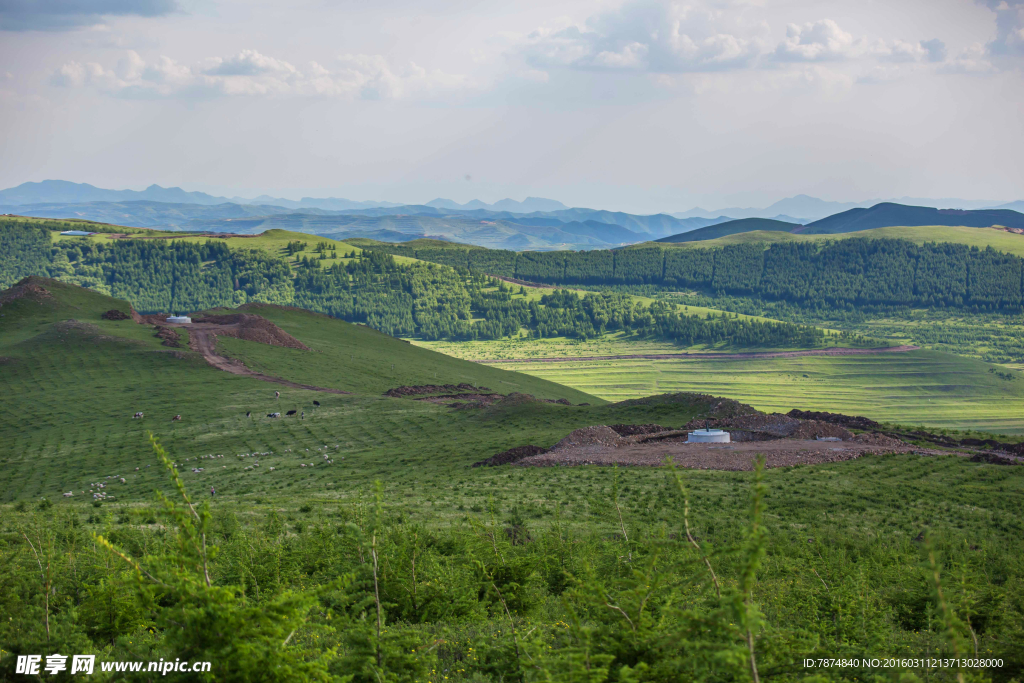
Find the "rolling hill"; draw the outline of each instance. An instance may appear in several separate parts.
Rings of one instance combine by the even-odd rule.
[[[746,218],[726,222],[655,240],[658,243],[677,243],[709,240],[735,234],[755,231],[776,232],[790,232],[794,229],[800,227],[799,224],[764,218]]]
[[[805,234],[833,234],[896,226],[920,226],[933,225],[979,227],[1001,226],[1013,228],[1024,228],[1024,214],[1006,209],[963,210],[955,209],[937,209],[929,207],[910,206],[892,203],[881,203],[868,208],[855,208],[812,222],[797,232]]]
[[[730,245],[747,244],[762,244],[766,245],[785,242],[801,243],[806,242],[824,242],[849,239],[902,239],[921,245],[928,242],[958,244],[985,249],[990,247],[998,251],[1024,257],[1024,236],[999,228],[977,228],[961,226],[928,225],[924,226],[895,226],[843,233],[804,234],[775,231],[756,231],[739,233],[700,242],[652,242],[634,245],[628,249],[642,249],[657,245],[686,249],[715,249]]]

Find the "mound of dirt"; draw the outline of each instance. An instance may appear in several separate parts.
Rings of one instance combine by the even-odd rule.
[[[53,298],[49,290],[33,281],[33,277],[26,277],[18,282],[10,288],[0,293],[0,306],[10,301],[26,297],[37,301],[44,299]]]
[[[855,436],[852,440],[857,443],[866,445],[893,448],[904,448],[908,446],[905,442],[887,435],[876,433],[863,433]]]
[[[402,386],[391,389],[384,393],[385,396],[398,398],[412,396],[438,394],[453,394],[457,392],[470,392],[480,394],[489,394],[493,393],[488,387],[476,387],[467,383],[461,383],[461,384]]]
[[[509,407],[531,403],[535,403],[539,401],[533,395],[516,392],[512,392],[497,402],[496,405],[503,407]]]
[[[630,424],[621,424],[609,425],[609,428],[621,436],[646,435],[669,431],[669,429],[660,425],[651,423],[638,425]]]
[[[843,441],[849,441],[853,439],[853,434],[843,426],[826,422],[814,420],[804,420],[790,436],[790,438],[807,440],[816,439],[837,438]]]
[[[845,426],[845,427],[857,429],[870,430],[882,428],[880,424],[865,417],[857,416],[850,416],[828,412],[810,411],[804,411],[797,409],[793,409],[786,414],[790,417],[805,420],[812,420]]]
[[[760,441],[790,437],[801,427],[801,421],[781,414],[772,414],[755,413],[726,417],[697,418],[684,425],[683,429],[689,431],[697,429],[702,429],[706,426],[730,431],[733,441]]]
[[[468,393],[464,394],[448,394],[444,395],[420,397],[413,400],[451,406],[454,408],[478,408],[488,406],[502,398],[500,394],[475,394]]]
[[[527,445],[509,449],[483,460],[474,463],[471,467],[488,466],[496,466],[514,463],[527,457],[542,454],[547,452],[547,450],[534,445]]]
[[[656,395],[635,399],[630,399],[615,403],[615,407],[628,407],[640,405],[680,404],[691,405],[696,404],[706,406],[706,410],[700,414],[700,418],[709,417],[717,417],[722,418],[750,414],[761,414],[755,408],[731,399],[722,398],[707,394],[688,392],[679,392],[677,393]]]
[[[102,314],[100,318],[107,320],[125,320],[132,317],[117,309],[110,309]]]
[[[179,334],[174,330],[164,326],[157,325],[155,328],[155,336],[163,340],[161,345],[179,349],[181,347]]]
[[[618,447],[631,443],[608,426],[598,425],[575,430],[558,442],[550,451],[554,452],[559,450],[591,446],[603,446]]]
[[[253,314],[237,313],[236,314],[220,315],[194,319],[193,323],[210,323],[224,327],[213,331],[216,335],[230,336],[249,341],[283,347],[311,351],[307,346],[287,333],[269,320]]]
[[[1024,464],[1024,460],[1018,456],[998,453],[982,452],[974,455],[969,459],[973,462],[981,462],[999,465],[1020,465]]]

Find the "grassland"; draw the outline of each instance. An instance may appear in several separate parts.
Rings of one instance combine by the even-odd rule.
[[[314,348],[310,353],[221,337],[220,349],[267,373],[305,383],[351,391],[349,396],[286,388],[212,369],[194,354],[160,346],[149,328],[129,321],[102,321],[99,314],[115,306],[127,311],[126,304],[77,287],[46,280],[53,296],[42,300],[18,299],[4,304],[0,350],[4,360],[1,384],[6,399],[0,422],[2,436],[0,490],[3,499],[57,495],[63,490],[83,491],[99,478],[115,474],[130,478],[119,498],[147,497],[153,478],[142,470],[152,461],[146,434],[152,429],[180,459],[218,453],[227,456],[202,482],[237,493],[272,490],[280,486],[327,488],[384,475],[417,482],[428,463],[459,467],[511,447],[531,442],[548,447],[572,429],[597,423],[624,421],[685,423],[701,406],[679,403],[613,407],[587,394],[527,375],[455,359],[417,347],[366,328],[298,310],[269,307],[253,308]],[[476,411],[455,411],[435,404],[381,396],[387,389],[401,385],[465,382],[504,393],[519,392],[550,399],[564,398],[583,407],[531,402]],[[235,454],[273,451],[287,473],[266,479],[263,473],[247,476]],[[327,446],[337,455],[335,467],[315,469],[295,483],[299,455]],[[290,409],[306,412],[305,419],[266,419],[265,414]],[[130,419],[137,410],[145,413],[145,420]]]
[[[859,414],[884,422],[1024,434],[1024,378],[1014,372],[1015,381],[1008,381],[989,371],[993,366],[980,361],[924,350],[915,352],[841,357],[808,357],[743,360],[700,359],[539,362],[516,363],[518,371],[562,383],[612,401],[665,392],[694,391],[732,397],[764,410],[785,412],[793,408]]]
[[[495,683],[518,679],[513,647],[522,648],[539,680],[563,680],[584,633],[592,655],[661,667],[661,674],[636,680],[675,683],[696,652],[728,652],[701,660],[706,681],[744,680],[746,646],[728,604],[742,604],[739,590],[749,539],[759,538],[764,554],[748,597],[763,617],[755,641],[764,678],[799,680],[801,656],[919,656],[972,651],[966,630],[951,640],[936,619],[928,557],[939,557],[946,603],[961,621],[970,618],[982,656],[1004,657],[1003,669],[974,673],[978,679],[1007,683],[1022,672],[1020,507],[1024,504],[1024,468],[977,463],[957,457],[884,456],[765,472],[761,537],[749,533],[752,472],[686,471],[690,528],[713,562],[724,594],[718,601],[698,553],[682,539],[684,503],[669,472],[653,468],[471,468],[471,462],[526,442],[548,447],[572,429],[595,424],[656,422],[677,427],[709,407],[704,398],[671,396],[617,405],[531,375],[451,358],[355,325],[298,310],[267,306],[250,307],[314,349],[306,352],[220,337],[217,349],[267,373],[353,392],[348,396],[293,389],[215,370],[187,351],[160,346],[148,326],[99,318],[103,311],[128,305],[87,290],[47,280],[50,297],[9,300],[0,309],[0,539],[0,650],[96,652],[101,660],[179,657],[167,616],[180,610],[170,590],[157,602],[138,599],[135,573],[91,539],[98,532],[151,568],[149,554],[182,552],[152,493],[171,488],[146,439],[152,430],[169,450],[192,497],[210,502],[209,542],[219,548],[209,567],[214,587],[237,597],[202,603],[203,623],[223,624],[240,607],[278,615],[279,599],[304,594],[310,601],[293,630],[274,637],[267,670],[296,653],[307,661],[331,653],[334,679],[359,671],[360,633],[372,633],[375,586],[362,533],[374,529],[372,552],[381,554],[386,678],[445,683]],[[888,393],[922,405],[948,391],[952,397],[933,418],[948,419],[955,399],[970,416],[974,398],[1022,414],[1017,382],[998,383],[980,362],[926,352],[883,358],[791,359],[789,366],[723,362],[656,367],[655,392],[673,382],[733,396],[757,388],[763,405],[790,391],[811,408],[862,407],[864,399],[885,407]],[[394,385],[460,382],[591,404],[571,406],[524,400],[469,411],[380,395]],[[267,634],[247,631],[240,648],[214,628],[194,642],[229,669],[262,647]],[[637,396],[648,364],[610,363],[616,382]],[[56,580],[45,584],[26,539],[40,539]],[[607,603],[632,614],[643,595],[654,614],[631,629]],[[870,669],[826,670],[827,680],[867,681]],[[915,670],[934,683],[956,680],[956,670]],[[355,606],[341,602],[339,582],[351,574]],[[94,505],[86,491],[97,481],[112,499]],[[267,419],[267,411],[304,410],[304,418]],[[573,365],[545,366],[585,385]],[[605,681],[589,669],[572,680]],[[508,529],[528,534],[529,542],[515,542]],[[375,504],[374,479],[382,482],[381,502]],[[190,565],[171,560],[179,576]],[[695,639],[682,625],[699,624]],[[591,393],[605,391],[607,373]],[[11,667],[0,656],[0,677]]]

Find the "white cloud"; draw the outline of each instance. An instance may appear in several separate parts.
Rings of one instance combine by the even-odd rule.
[[[589,70],[621,70],[666,73],[702,72],[742,68],[752,65],[760,51],[759,41],[767,28],[761,22],[745,23],[722,2],[684,4],[676,3],[634,2],[613,11],[592,16],[581,25],[542,27],[527,35],[514,52],[535,69],[563,68]]]
[[[438,93],[462,90],[472,86],[467,78],[436,70],[430,71],[413,63],[397,68],[381,55],[344,55],[337,58],[337,66],[334,70],[312,61],[306,69],[299,69],[288,62],[264,55],[255,50],[244,50],[235,56],[209,58],[191,66],[181,64],[164,55],[149,63],[133,51],[128,51],[112,70],[93,62],[70,61],[55,70],[51,78],[52,85],[75,88],[89,86],[111,95],[139,97],[290,96],[321,96],[370,99],[400,99],[410,97],[429,97]]]
[[[980,44],[976,44],[964,49],[953,58],[940,65],[940,71],[944,73],[973,74],[983,74],[992,73],[997,70],[990,58],[990,51],[987,47]]]
[[[801,25],[793,24],[787,25],[786,39],[777,46],[774,55],[779,61],[806,62],[839,61],[864,56],[869,50],[868,42],[863,38],[854,39],[853,35],[841,29],[835,21],[829,18]]]

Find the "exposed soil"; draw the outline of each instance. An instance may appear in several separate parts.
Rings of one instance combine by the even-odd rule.
[[[732,441],[736,442],[753,441],[767,441],[784,438],[801,439],[814,439],[825,438],[849,441],[854,435],[843,426],[817,420],[801,420],[782,414],[763,414],[758,413],[724,418],[693,419],[682,428],[686,431],[707,427],[724,429],[730,432]]]
[[[533,445],[526,445],[507,450],[473,464],[472,467],[487,466],[496,466],[514,463],[531,456],[547,453],[546,449]]]
[[[110,309],[102,314],[100,318],[107,320],[119,321],[120,320],[126,320],[131,318],[131,316],[117,309]]]
[[[733,360],[783,358],[811,356],[841,356],[864,355],[887,353],[898,353],[919,350],[918,346],[903,345],[899,346],[872,348],[852,348],[840,347],[792,351],[735,353],[720,353],[716,352],[702,353],[636,354],[594,356],[504,359],[480,360],[475,362],[486,364],[519,363],[549,363],[579,361],[594,361],[636,359],[670,360],[675,359],[708,360]]]
[[[456,385],[451,384],[439,385],[430,385],[402,386],[391,389],[384,393],[385,396],[396,398],[401,397],[418,396],[434,394],[453,394],[456,392],[470,392],[480,394],[488,394],[493,393],[488,387],[476,387],[467,383],[463,383]]]
[[[881,428],[881,424],[865,417],[855,416],[849,416],[835,413],[815,411],[804,411],[797,409],[793,409],[786,414],[790,417],[807,420],[816,420],[844,426],[850,428],[868,430]]]
[[[165,326],[157,325],[155,327],[156,333],[153,335],[163,340],[161,345],[175,348],[181,348],[180,338],[177,332]]]
[[[630,443],[627,439],[621,436],[609,427],[601,425],[602,426],[593,426],[575,430],[561,440],[552,447],[551,451],[562,451],[590,447],[604,447],[617,448]]]
[[[456,407],[483,407],[488,406],[500,400],[504,397],[499,394],[475,394],[468,393],[464,394],[450,394],[435,396],[421,397],[414,400]]]
[[[609,425],[609,428],[616,432],[619,436],[628,436],[654,434],[667,431],[670,429],[654,423],[638,425],[630,424],[621,424]]]
[[[0,306],[10,301],[25,297],[36,300],[52,298],[52,296],[46,288],[34,282],[31,276],[22,279],[10,288],[4,291],[0,292]]]
[[[196,325],[211,324],[217,326],[213,329],[215,334],[235,337],[244,340],[302,350],[309,351],[309,348],[270,321],[257,315],[242,313],[217,315],[194,319],[189,329],[193,329]]]
[[[241,361],[223,356],[216,352],[216,335],[232,336],[253,341],[291,348],[309,349],[269,321],[260,317],[249,314],[240,314],[236,322],[207,322],[206,318],[196,320],[190,324],[166,323],[166,314],[140,316],[142,322],[149,322],[154,319],[161,320],[164,327],[171,328],[184,328],[189,332],[189,347],[202,355],[209,365],[232,374],[242,375],[290,387],[336,394],[351,394],[344,390],[302,384],[256,372],[245,366]],[[212,318],[233,318],[233,316],[212,316]]]

